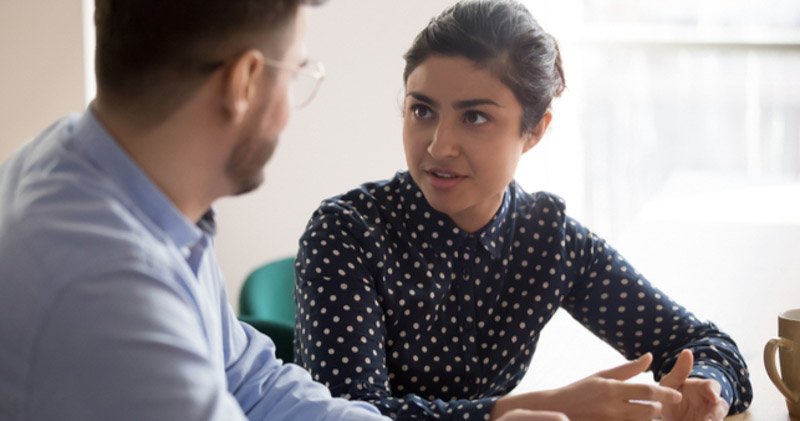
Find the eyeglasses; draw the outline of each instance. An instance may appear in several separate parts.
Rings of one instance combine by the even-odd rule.
[[[293,107],[298,109],[304,107],[310,103],[316,95],[326,75],[325,70],[321,62],[313,60],[307,60],[298,66],[293,66],[264,57],[264,63],[269,66],[279,69],[289,71],[294,73],[293,79],[290,85],[290,99]]]
[[[293,78],[290,84],[289,93],[292,106],[297,109],[302,108],[309,104],[316,95],[326,75],[324,67],[321,62],[313,60],[307,60],[298,66],[294,66],[264,57],[264,61],[265,65],[274,68],[291,72],[293,73]],[[203,67],[203,71],[209,73],[216,71],[224,66],[225,62],[220,61],[207,64]]]

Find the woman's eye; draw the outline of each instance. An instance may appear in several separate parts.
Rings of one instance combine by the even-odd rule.
[[[420,104],[412,105],[411,110],[415,117],[425,119],[432,117],[432,112],[430,108],[424,105]]]
[[[486,123],[488,119],[485,114],[478,111],[466,111],[464,118],[465,122],[474,125],[480,125]]]

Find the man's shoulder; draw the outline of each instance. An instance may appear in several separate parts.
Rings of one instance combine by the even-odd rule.
[[[24,174],[14,187],[14,196],[0,205],[0,249],[19,248],[35,258],[41,267],[65,275],[71,270],[82,268],[98,268],[114,259],[124,259],[130,262],[139,259],[150,259],[159,253],[161,242],[147,226],[146,220],[139,215],[137,210],[113,184],[88,172],[54,168],[35,169]],[[75,166],[79,164],[65,160],[53,165]],[[0,253],[0,261],[5,259]]]
[[[66,313],[54,311],[54,304],[60,303],[72,310],[69,314],[92,313],[88,306],[93,300],[86,300],[87,296],[105,298],[112,290],[114,303],[131,303],[133,298],[129,291],[148,295],[142,299],[164,296],[161,279],[169,276],[166,257],[170,250],[151,233],[134,208],[126,203],[123,194],[93,168],[91,164],[64,147],[60,136],[42,136],[27,144],[0,168],[0,336],[16,338],[0,348],[0,370],[12,374],[0,383],[0,387],[19,388],[29,374],[31,357],[45,322],[63,320]],[[173,288],[176,297],[180,292],[180,288]]]

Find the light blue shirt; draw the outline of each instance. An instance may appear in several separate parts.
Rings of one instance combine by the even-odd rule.
[[[210,211],[196,224],[186,219],[117,144],[89,110],[82,116],[74,115],[58,121],[0,165],[0,420],[242,420],[384,420],[371,405],[332,398],[325,387],[313,381],[305,370],[275,358],[273,341],[238,320],[227,302],[223,279],[213,251],[214,221]]]

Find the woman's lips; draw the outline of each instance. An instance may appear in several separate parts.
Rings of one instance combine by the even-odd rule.
[[[448,189],[453,187],[462,181],[466,177],[453,171],[441,169],[431,169],[426,171],[429,183],[435,188],[440,189]]]

